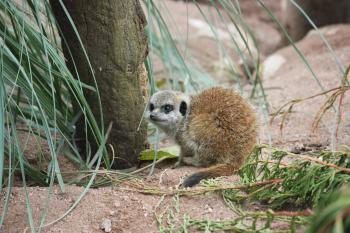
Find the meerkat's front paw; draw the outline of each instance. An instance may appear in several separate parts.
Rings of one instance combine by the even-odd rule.
[[[180,160],[178,160],[174,165],[173,164],[171,168],[174,169],[182,166],[183,164],[184,163]]]

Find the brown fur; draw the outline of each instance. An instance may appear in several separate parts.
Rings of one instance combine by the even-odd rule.
[[[209,167],[192,175],[185,180],[184,186],[192,186],[198,183],[201,179],[210,178],[226,175],[230,175],[239,169],[246,157],[252,150],[256,142],[257,133],[257,129],[255,113],[247,102],[238,94],[232,91],[221,88],[213,88],[204,91],[197,96],[193,97],[190,106],[190,111],[176,132],[175,139],[181,148],[180,162],[199,167]]]

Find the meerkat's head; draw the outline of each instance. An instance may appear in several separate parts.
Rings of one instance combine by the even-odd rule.
[[[151,122],[161,129],[170,136],[174,135],[179,125],[186,115],[189,109],[190,97],[180,92],[169,90],[163,90],[165,91],[160,91],[154,94],[150,99],[146,116],[150,122]]]

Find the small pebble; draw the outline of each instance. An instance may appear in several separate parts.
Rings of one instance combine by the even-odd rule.
[[[100,229],[103,230],[105,231],[103,232],[111,232],[112,230],[112,221],[110,219],[104,218],[102,221],[101,226],[100,224]]]

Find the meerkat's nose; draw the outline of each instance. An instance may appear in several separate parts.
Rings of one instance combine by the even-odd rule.
[[[157,118],[155,113],[151,113],[150,116],[151,121],[152,120],[156,120],[156,118]]]

